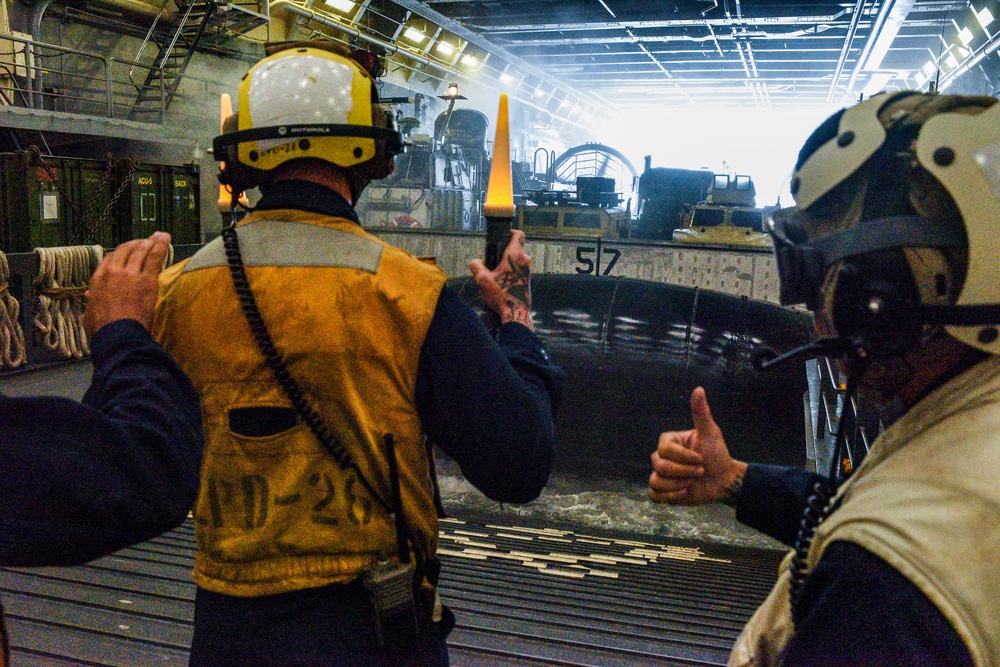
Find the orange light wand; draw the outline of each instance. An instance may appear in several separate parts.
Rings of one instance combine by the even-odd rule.
[[[224,223],[229,224],[235,219],[236,201],[249,208],[249,201],[244,193],[239,193],[238,197],[234,198],[231,186],[220,184],[219,198],[217,204]],[[220,135],[225,133],[224,126],[225,120],[233,114],[231,98],[228,93],[222,93],[220,100]],[[225,162],[220,160],[219,165],[220,172],[225,170]]]
[[[508,99],[506,94],[500,94],[496,131],[486,199],[482,212],[486,218],[486,250],[484,260],[486,267],[491,270],[495,269],[509,240],[515,209],[513,201],[509,133]]]

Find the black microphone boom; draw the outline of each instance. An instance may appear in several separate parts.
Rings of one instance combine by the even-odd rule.
[[[754,369],[759,372],[796,360],[812,358],[823,356],[839,357],[861,348],[857,340],[845,337],[831,337],[817,339],[780,355],[772,349],[767,347],[760,347],[752,354],[751,363]]]

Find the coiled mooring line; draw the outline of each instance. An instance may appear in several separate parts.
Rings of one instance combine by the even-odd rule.
[[[26,361],[25,339],[20,324],[20,304],[9,291],[10,271],[5,254],[0,251],[0,367],[16,368]]]
[[[90,353],[89,342],[82,321],[85,305],[85,295],[92,272],[105,253],[100,245],[46,248],[36,248],[34,252],[39,262],[39,271],[34,282],[37,301],[34,323],[42,338],[42,344],[48,349],[56,352],[63,358],[81,358]]]

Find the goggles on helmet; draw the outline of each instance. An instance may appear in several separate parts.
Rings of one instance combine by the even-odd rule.
[[[821,301],[820,296],[829,269],[844,259],[873,252],[909,247],[964,247],[965,240],[961,232],[934,223],[918,216],[895,216],[862,222],[841,232],[810,239],[804,223],[807,217],[796,206],[774,211],[768,218],[768,230],[774,241],[774,249],[780,281],[779,300],[782,305],[803,304],[815,312]]]

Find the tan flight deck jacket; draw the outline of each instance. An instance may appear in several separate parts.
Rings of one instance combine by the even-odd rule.
[[[976,667],[1000,667],[1000,358],[992,357],[953,379],[923,399],[879,437],[862,465],[840,490],[841,506],[818,528],[809,553],[808,564],[813,569],[829,544],[840,539],[856,543],[886,561],[917,586],[950,622],[967,647]],[[741,667],[780,665],[780,653],[793,634],[789,603],[789,555],[781,565],[778,583],[741,633],[731,655],[729,665]]]
[[[236,297],[220,238],[162,275],[153,333],[190,377],[201,396],[206,439],[195,515],[198,546],[194,577],[200,587],[232,596],[261,596],[353,580],[378,552],[396,552],[395,525],[386,511],[374,503],[353,472],[345,472],[319,445],[306,423],[269,437],[247,437],[229,431],[228,410],[238,407],[291,407],[291,403],[267,368]],[[253,292],[271,335],[303,392],[384,499],[391,503],[391,485],[382,439],[388,432],[394,436],[405,516],[424,555],[434,555],[437,547],[437,522],[428,458],[415,405],[416,374],[421,347],[446,278],[443,271],[373,237],[349,220],[290,209],[254,212],[238,225],[241,248]]]

